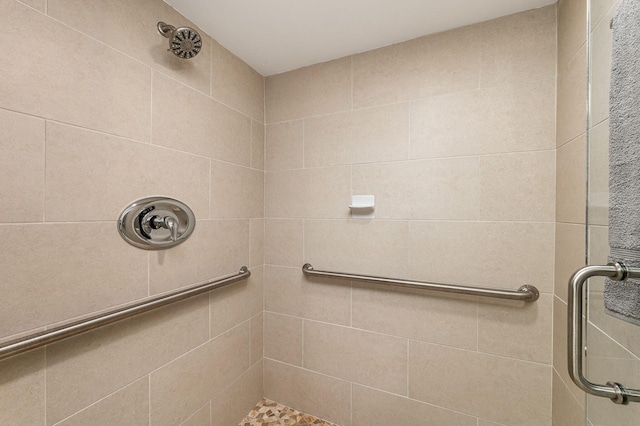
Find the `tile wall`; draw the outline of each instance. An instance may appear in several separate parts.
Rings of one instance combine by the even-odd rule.
[[[189,22],[159,0],[92,2],[85,0],[0,0],[3,45],[12,45],[14,34],[22,34],[22,53],[0,61],[1,202],[12,207],[0,213],[2,292],[12,300],[0,314],[0,338],[4,339],[102,309],[250,267],[251,280],[0,363],[0,424],[50,425],[113,424],[234,425],[264,396],[345,426],[429,422],[450,425],[579,425],[584,421],[584,396],[567,380],[565,360],[566,279],[584,261],[585,103],[585,1],[575,0],[359,54],[264,79],[208,36],[202,53],[189,63],[172,58],[155,29],[156,21]],[[153,194],[171,195],[191,205],[198,219],[198,230],[188,242],[166,253],[144,253],[125,244],[114,230],[114,218],[129,201]],[[307,261],[319,269],[508,288],[534,283],[541,291],[540,301],[530,305],[391,289],[380,286],[304,278],[299,268]],[[376,194],[376,219],[351,220],[347,206],[355,194]]]
[[[553,361],[553,425],[581,426],[585,424],[585,394],[573,384],[568,374],[567,363],[567,296],[568,280],[573,272],[586,264],[586,209],[585,205],[587,180],[586,169],[586,122],[587,98],[586,29],[588,0],[560,0],[558,4],[558,40],[557,131],[556,239],[554,300]]]
[[[238,421],[262,398],[264,141],[264,78],[205,34],[203,51],[191,61],[182,61],[167,52],[167,41],[157,33],[156,24],[161,20],[176,25],[190,23],[160,0],[117,0],[102,2],[83,0],[0,0],[1,44],[20,48],[0,59],[0,199],[1,271],[0,288],[4,303],[0,315],[0,339],[43,328],[68,319],[238,271],[243,264],[251,267],[252,278],[240,283],[13,358],[0,363],[0,425],[228,425]],[[131,200],[152,195],[168,195],[191,205],[198,220],[192,239],[169,251],[147,252],[131,247],[120,238],[114,224],[118,214]]]
[[[264,396],[342,425],[424,424],[471,425],[550,425],[552,420],[554,265],[556,208],[556,6],[550,6],[324,63],[266,78]],[[299,268],[307,261],[319,269],[514,289],[527,282],[541,289],[540,301],[531,305],[391,289],[375,285],[304,278]],[[351,219],[348,206],[356,194],[376,194],[375,220]]]

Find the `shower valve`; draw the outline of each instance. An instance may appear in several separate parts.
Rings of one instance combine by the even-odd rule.
[[[147,250],[160,250],[170,248],[182,243],[191,235],[195,226],[195,216],[187,205],[177,200],[164,197],[149,197],[134,202],[125,208],[118,219],[118,229],[123,239],[134,246]]]

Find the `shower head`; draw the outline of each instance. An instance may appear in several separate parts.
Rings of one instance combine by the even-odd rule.
[[[202,47],[202,39],[197,31],[189,27],[175,27],[162,22],[158,22],[157,27],[159,33],[169,39],[169,50],[182,59],[189,59],[197,55],[200,51]]]

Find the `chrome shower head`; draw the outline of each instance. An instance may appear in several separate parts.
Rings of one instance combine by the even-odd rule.
[[[169,51],[171,51],[177,56],[183,59],[188,59],[192,58],[198,54],[202,47],[202,39],[197,31],[189,27],[180,27],[176,28],[163,22],[158,22],[157,27],[159,33],[169,39]]]

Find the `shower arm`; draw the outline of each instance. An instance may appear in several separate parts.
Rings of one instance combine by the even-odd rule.
[[[169,38],[176,28],[174,26],[167,24],[164,22],[160,21],[157,25],[158,32],[163,36],[167,38]]]

